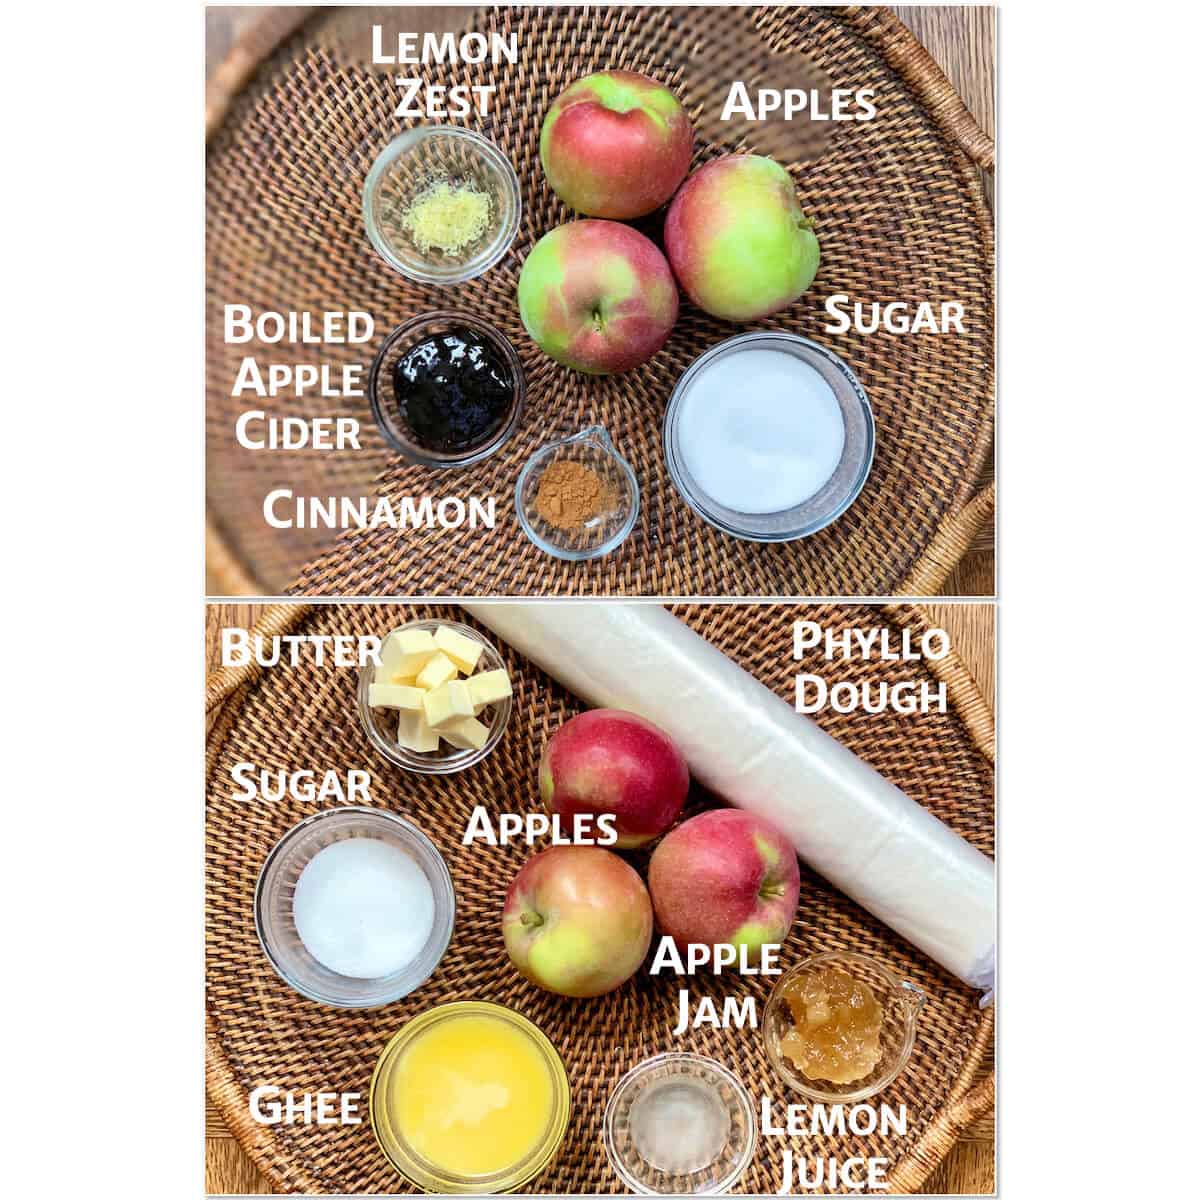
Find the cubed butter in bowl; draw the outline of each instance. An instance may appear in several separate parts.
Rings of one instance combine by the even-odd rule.
[[[454,662],[443,652],[438,650],[425,664],[416,678],[417,686],[428,691],[434,691],[450,681],[458,678],[458,669]]]
[[[426,629],[405,628],[393,631],[384,641],[380,653],[380,665],[373,669],[372,681],[382,683],[410,683],[438,652],[432,632]]]
[[[434,643],[455,665],[464,676],[470,676],[476,669],[483,651],[483,644],[468,637],[448,626],[440,625],[434,635]]]
[[[424,711],[428,724],[435,729],[459,718],[474,716],[474,708],[468,683],[457,679],[452,679],[424,693]]]
[[[476,715],[486,708],[510,698],[512,694],[511,681],[506,670],[498,669],[481,673],[469,679],[467,685],[473,707],[472,714]]]
[[[368,701],[372,708],[392,708],[404,710],[422,711],[426,690],[413,684],[386,683],[374,682],[370,684]]]
[[[512,708],[512,684],[506,667],[496,648],[472,627],[449,621],[416,621],[390,632],[382,642],[379,665],[367,664],[360,673],[358,692],[359,715],[369,740],[391,762],[416,772],[442,774],[459,771],[488,755],[502,736]]]

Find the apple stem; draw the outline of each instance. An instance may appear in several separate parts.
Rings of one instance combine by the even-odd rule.
[[[522,925],[526,927],[537,927],[543,924],[543,917],[539,914],[530,912],[522,913],[521,920]]]

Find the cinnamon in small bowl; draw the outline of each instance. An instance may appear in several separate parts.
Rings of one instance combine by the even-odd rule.
[[[599,473],[583,463],[570,460],[558,460],[550,463],[539,479],[534,505],[538,516],[555,528],[567,532],[575,532],[583,529],[613,506],[608,483]]]
[[[516,487],[517,512],[522,529],[537,547],[558,558],[575,561],[601,556],[616,548],[634,527],[638,511],[638,486],[630,465],[618,454],[605,428],[594,425],[571,437],[547,445],[533,455],[520,474]]]

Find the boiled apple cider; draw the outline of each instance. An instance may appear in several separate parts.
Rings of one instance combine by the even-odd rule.
[[[780,1050],[806,1078],[845,1084],[866,1078],[882,1058],[881,1034],[883,1021],[883,1009],[869,986],[837,967],[824,967],[802,973],[782,986],[781,995],[790,1009],[795,1026],[780,1039]]]

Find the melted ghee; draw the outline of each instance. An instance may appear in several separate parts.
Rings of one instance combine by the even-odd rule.
[[[462,1176],[485,1176],[512,1168],[535,1150],[544,1139],[553,1114],[554,1089],[551,1073],[540,1049],[525,1032],[506,1021],[478,1013],[468,1013],[433,1024],[404,1051],[390,1081],[386,1100],[398,1131],[414,1152],[441,1170]]]

